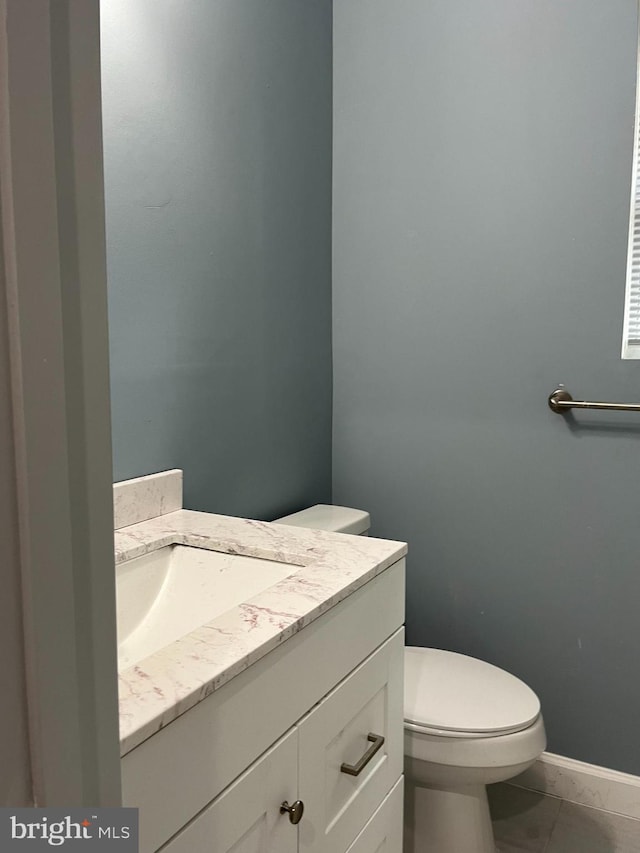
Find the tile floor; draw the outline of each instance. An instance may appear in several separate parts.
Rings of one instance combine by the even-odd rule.
[[[489,798],[497,849],[498,853],[640,853],[640,821],[600,810],[573,804],[559,799],[505,784],[489,785]]]

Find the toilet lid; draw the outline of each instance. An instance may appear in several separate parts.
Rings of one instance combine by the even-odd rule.
[[[405,722],[426,728],[454,732],[494,733],[519,731],[531,725],[540,713],[540,703],[535,693],[518,678],[493,665],[468,656],[443,650],[407,647],[405,651],[405,687],[404,710]]]

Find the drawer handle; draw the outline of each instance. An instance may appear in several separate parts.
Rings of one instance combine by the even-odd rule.
[[[343,762],[340,769],[343,773],[354,776],[358,776],[379,750],[385,742],[384,736],[368,733],[367,740],[373,744],[364,754],[354,766]]]
[[[281,805],[280,810],[280,814],[288,813],[290,822],[295,825],[299,823],[304,813],[304,805],[301,800],[297,800],[291,805],[289,805],[288,801],[284,801]]]

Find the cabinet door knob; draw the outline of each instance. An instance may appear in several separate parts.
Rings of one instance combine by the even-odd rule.
[[[291,806],[286,800],[281,804],[280,811],[281,814],[288,813],[290,822],[295,825],[299,823],[304,813],[304,803],[300,800],[296,800]]]

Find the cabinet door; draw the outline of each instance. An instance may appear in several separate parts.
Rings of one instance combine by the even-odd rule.
[[[401,853],[402,849],[403,815],[403,777],[401,777],[357,838],[346,853]]]
[[[298,739],[297,730],[293,729],[269,750],[161,849],[163,853],[298,853],[298,827],[291,824],[287,814],[280,814],[280,806],[285,799],[290,803],[296,800],[297,784],[297,759]]]
[[[313,710],[299,723],[299,797],[305,804],[305,814],[300,825],[300,853],[341,853],[349,847],[401,775],[403,764],[403,705],[404,633],[402,628],[360,665]],[[344,772],[344,765],[357,766],[366,756],[372,756],[357,776]],[[373,736],[384,737],[384,744],[375,752],[376,741]]]

